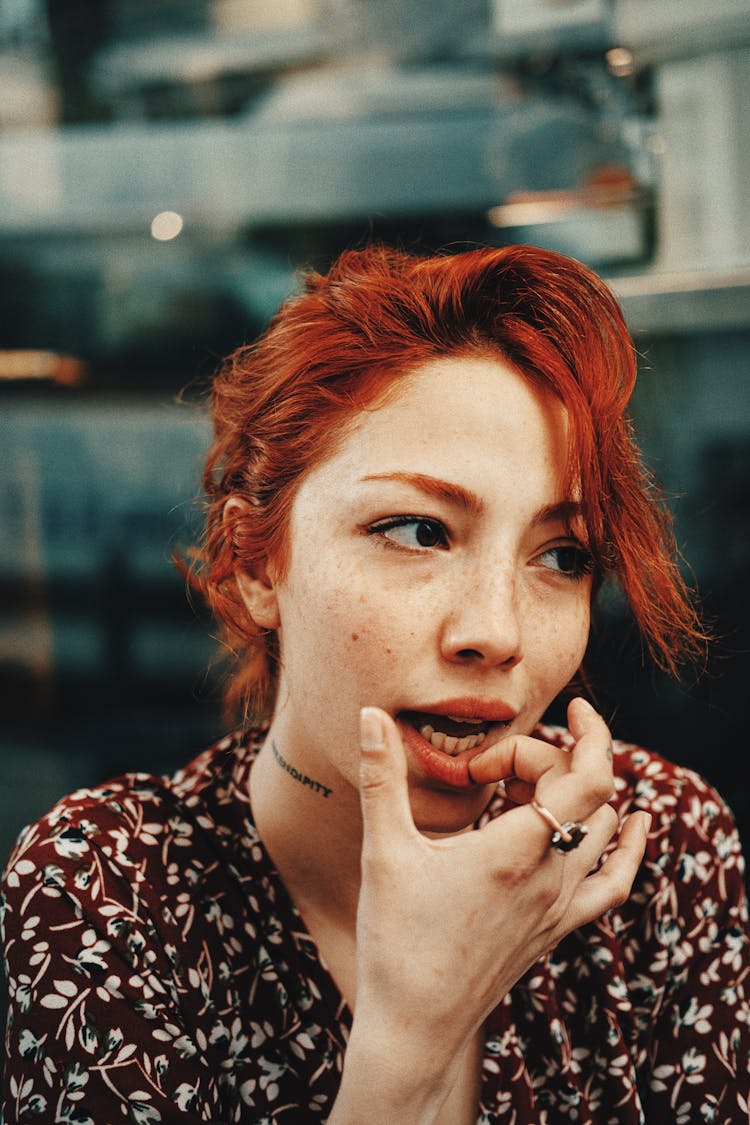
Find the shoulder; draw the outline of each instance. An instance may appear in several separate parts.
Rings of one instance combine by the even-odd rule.
[[[221,1083],[216,1077],[225,1067],[220,1006],[235,1010],[234,978],[251,970],[251,959],[237,938],[239,912],[233,865],[249,810],[247,778],[254,751],[247,739],[231,737],[210,748],[171,778],[134,773],[68,795],[21,834],[7,865],[0,897],[0,926],[8,1000],[6,1097],[33,1094],[34,1105],[43,1109],[54,1095],[65,1121],[70,1098],[81,1108],[81,1120],[110,1121],[120,1104],[144,1105],[141,1120],[176,1120],[177,1109],[193,1108],[197,1118],[218,1120]],[[44,1083],[33,1084],[43,1061]]]
[[[253,835],[247,776],[255,752],[248,739],[232,738],[215,745],[171,778],[129,773],[95,788],[79,790],[60,800],[45,816],[22,832],[7,863],[0,889],[0,934],[10,1001],[17,1012],[60,1007],[70,993],[69,972],[121,993],[123,981],[137,990],[137,1010],[151,1020],[161,1007],[174,1005],[176,993],[202,995],[202,976],[194,967],[209,955],[217,964],[237,954],[224,948],[237,908],[238,865],[242,867],[242,882],[248,891],[263,885],[265,873]],[[68,991],[57,995],[55,979]]]
[[[44,887],[51,896],[62,890],[74,897],[77,910],[100,889],[104,872],[132,890],[151,881],[157,883],[196,881],[208,861],[215,859],[215,836],[236,837],[235,823],[249,806],[247,778],[253,757],[252,739],[234,735],[215,744],[172,777],[160,777],[142,773],[129,773],[92,788],[80,789],[57,802],[48,813],[22,831],[8,859],[3,878],[0,908],[4,913],[20,907],[31,886]]]
[[[95,841],[111,852],[120,849],[125,836],[135,839],[164,833],[177,810],[198,806],[203,794],[220,785],[223,775],[230,778],[235,764],[231,740],[226,739],[203,752],[192,762],[173,776],[156,776],[141,772],[124,774],[94,787],[80,789],[61,798],[45,815],[22,831],[8,861],[7,870],[12,872],[19,852],[25,855],[36,845],[46,841],[60,858],[74,858],[86,851],[88,842]]]

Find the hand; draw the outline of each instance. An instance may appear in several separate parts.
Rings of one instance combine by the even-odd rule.
[[[626,821],[615,848],[601,868],[589,876],[615,832],[618,818],[609,803],[613,792],[611,741],[605,722],[581,699],[572,702],[567,715],[576,743],[570,754],[531,737],[509,735],[471,762],[472,778],[482,784],[508,777],[511,795],[524,803],[494,819],[481,830],[439,839],[426,838],[416,829],[410,811],[405,754],[396,725],[388,715],[371,707],[364,710],[360,790],[363,818],[362,881],[357,920],[357,993],[353,1042],[368,1040],[393,1054],[393,1067],[410,1076],[417,1070],[427,1084],[452,1081],[451,1068],[468,1041],[494,1007],[537,958],[556,945],[563,936],[627,898],[644,851],[649,816],[638,812]],[[533,796],[559,819],[585,822],[590,830],[577,849],[563,856],[550,847],[551,828],[528,803]]]

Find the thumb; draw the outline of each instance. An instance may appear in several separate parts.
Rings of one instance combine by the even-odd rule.
[[[360,712],[360,795],[365,839],[377,844],[392,842],[394,834],[415,831],[408,797],[406,757],[399,732],[391,717],[377,707],[363,707]]]

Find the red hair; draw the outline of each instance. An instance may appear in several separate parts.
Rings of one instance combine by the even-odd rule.
[[[209,507],[203,548],[189,575],[222,623],[223,639],[240,665],[227,691],[229,703],[242,702],[259,717],[272,711],[278,668],[276,633],[260,630],[249,617],[235,582],[235,570],[270,557],[281,577],[288,562],[287,530],[294,493],[305,473],[332,453],[358,411],[380,400],[406,374],[428,361],[447,356],[494,353],[510,362],[525,378],[562,400],[571,421],[569,484],[579,481],[584,518],[599,581],[608,574],[617,577],[655,662],[672,673],[701,650],[705,637],[678,566],[670,516],[662,496],[641,461],[626,409],[637,374],[634,350],[619,307],[602,280],[578,261],[527,245],[423,257],[378,246],[342,254],[326,275],[309,274],[303,292],[286,301],[258,341],[231,354],[212,385],[214,437],[203,476]],[[248,503],[229,520],[224,518],[225,502],[232,495]]]

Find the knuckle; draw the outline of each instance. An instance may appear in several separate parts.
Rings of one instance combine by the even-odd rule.
[[[362,879],[373,885],[381,883],[389,885],[396,873],[391,857],[387,848],[381,846],[377,841],[365,840],[361,853],[360,864]]]
[[[516,734],[512,734],[507,741],[503,749],[506,753],[509,753],[511,762],[517,762],[522,758],[526,743],[527,736]]]
[[[492,874],[494,882],[499,885],[508,890],[512,890],[519,886],[523,885],[528,878],[531,868],[529,864],[525,862],[520,862],[508,867],[500,867],[495,869]]]
[[[612,799],[613,789],[613,781],[611,771],[605,771],[591,776],[589,787],[589,792],[592,800],[599,806],[605,806]]]
[[[360,775],[360,795],[363,801],[370,801],[379,799],[384,790],[388,789],[390,781],[388,777],[378,773],[370,769],[362,769]]]
[[[610,838],[613,836],[617,829],[619,822],[618,814],[611,804],[604,803],[598,811],[603,829],[607,832]]]
[[[512,863],[504,863],[496,867],[493,873],[494,881],[502,886],[504,890],[513,892],[523,889],[528,889],[534,875],[538,870],[538,857],[530,854],[521,859],[516,858]]]

